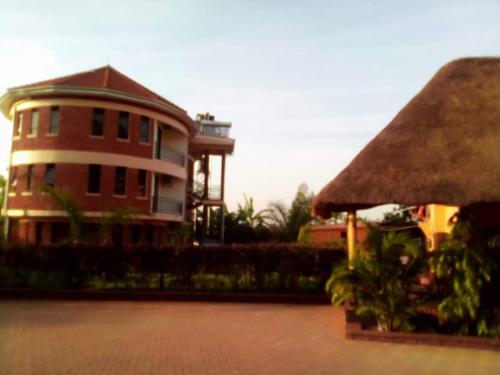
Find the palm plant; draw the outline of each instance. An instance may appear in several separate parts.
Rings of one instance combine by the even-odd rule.
[[[268,203],[268,226],[271,231],[280,241],[290,241],[288,227],[289,229],[288,213],[288,209],[283,202],[277,201]]]
[[[71,197],[68,193],[60,188],[43,184],[41,188],[43,192],[47,193],[54,202],[65,212],[70,224],[70,235],[67,242],[74,244],[91,240],[95,240],[95,238],[89,238],[89,233],[86,233],[85,226],[87,223],[84,212]],[[127,207],[121,207],[103,214],[97,226],[98,226],[97,240],[106,242],[106,235],[113,226],[121,224],[126,220],[135,218],[137,210]]]
[[[71,198],[69,194],[61,189],[48,185],[43,185],[41,189],[50,196],[53,201],[66,213],[70,224],[70,235],[69,242],[74,243],[82,242],[84,239],[84,228],[85,220],[84,213],[78,206],[75,201]]]
[[[245,201],[243,206],[238,203],[238,208],[236,214],[239,224],[246,224],[253,228],[264,226],[266,221],[268,217],[266,214],[270,211],[267,209],[261,210],[256,212],[254,206],[253,198],[245,195],[244,196]]]
[[[425,263],[422,250],[418,241],[409,237],[406,233],[391,232],[384,235],[377,233],[371,235],[366,251],[355,257],[353,269],[349,269],[347,263],[334,269],[325,287],[326,291],[330,294],[332,304],[339,305],[348,300],[354,300],[356,304],[355,314],[362,317],[373,317],[377,320],[378,329],[382,331],[407,330],[412,330],[411,318],[416,314],[417,301],[412,301],[409,296],[410,285],[417,282],[418,276],[423,272]]]

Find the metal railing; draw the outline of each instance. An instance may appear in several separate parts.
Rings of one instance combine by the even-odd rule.
[[[184,203],[180,200],[164,196],[153,196],[153,212],[158,213],[171,213],[178,214],[182,215],[183,211],[183,207]]]
[[[182,167],[185,167],[186,154],[170,146],[164,145],[159,145],[157,142],[157,159],[169,161]]]
[[[210,185],[208,191],[208,199],[211,200],[221,200],[222,198],[221,186],[214,186]]]
[[[202,125],[201,128],[201,133],[204,135],[208,135],[208,136],[225,138],[229,137],[229,127],[225,126],[207,125]]]

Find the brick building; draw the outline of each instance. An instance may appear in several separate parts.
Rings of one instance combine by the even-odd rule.
[[[208,227],[209,213],[224,204],[225,158],[234,150],[234,140],[229,137],[230,123],[218,122],[208,114],[191,119],[184,110],[110,67],[106,66],[95,70],[10,89],[0,99],[0,108],[5,116],[13,122],[13,136],[6,199],[3,212],[7,220],[6,236],[11,243],[26,244],[47,244],[60,242],[69,237],[70,227],[66,212],[51,195],[43,191],[49,186],[64,192],[84,213],[87,232],[95,231],[103,217],[124,208],[133,213],[122,222],[114,224],[104,238],[117,244],[149,243],[159,245],[165,242],[182,221],[187,221],[199,226],[202,242]]]

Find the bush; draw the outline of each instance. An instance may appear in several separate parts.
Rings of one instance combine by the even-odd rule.
[[[295,244],[251,244],[214,247],[197,247],[193,246],[156,248],[146,247],[123,248],[80,245],[76,246],[30,247],[20,248],[16,247],[0,248],[0,287],[40,287],[81,289],[85,288],[110,289],[149,289],[195,291],[271,292],[322,293],[322,287],[328,278],[333,265],[345,259],[345,252],[343,248],[314,247]]]

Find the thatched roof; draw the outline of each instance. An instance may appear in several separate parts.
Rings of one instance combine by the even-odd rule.
[[[355,158],[338,176],[324,187],[314,201],[313,210],[318,216],[329,217],[334,212],[366,208],[389,203],[416,205],[433,203],[463,206],[480,202],[500,202],[500,58],[466,58],[453,61],[442,67],[433,78]]]

